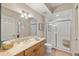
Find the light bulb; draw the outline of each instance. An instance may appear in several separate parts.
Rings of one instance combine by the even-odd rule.
[[[28,16],[26,15],[28,14],[24,13],[23,12],[24,16]]]
[[[34,17],[32,15],[28,14],[28,17]]]
[[[24,14],[21,14],[22,19],[24,16]]]
[[[24,14],[25,19],[29,18],[28,17],[27,13],[24,13]]]

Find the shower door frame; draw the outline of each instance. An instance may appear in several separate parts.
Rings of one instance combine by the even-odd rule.
[[[47,38],[48,32],[48,25],[52,24],[53,25],[52,23],[46,23],[46,38],[49,39]],[[57,48],[57,33],[55,33],[55,47],[51,47],[53,48]],[[50,44],[52,45],[52,44],[51,41],[52,43],[51,37],[50,35],[50,40],[51,40]],[[71,21],[69,20],[66,21],[70,21],[70,28],[71,26]],[[71,31],[70,30],[70,35],[71,36]],[[62,50],[67,51],[67,50],[62,49]],[[66,18],[69,19],[73,19],[71,18]],[[71,40],[71,38],[72,37],[70,37],[70,42]],[[51,34],[52,33],[48,34],[51,35]],[[71,46],[70,49],[71,51]],[[62,20],[61,22],[63,22]],[[71,30],[71,28],[69,29]]]

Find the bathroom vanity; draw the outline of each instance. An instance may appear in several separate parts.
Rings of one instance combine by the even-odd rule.
[[[37,43],[31,47],[27,49],[26,49],[23,51],[15,55],[18,56],[43,56],[44,54],[44,50],[45,52],[44,47],[44,40],[41,41]]]
[[[0,51],[0,56],[43,56],[44,54],[45,49],[44,51],[45,47],[44,48],[45,38],[39,38],[39,40],[31,39],[30,39],[26,42],[24,41],[19,43],[15,43],[13,47],[10,49],[2,51]]]

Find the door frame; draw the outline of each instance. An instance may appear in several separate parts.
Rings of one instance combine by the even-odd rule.
[[[78,4],[76,2],[74,5],[73,3],[72,14],[72,20],[71,25],[72,23],[71,30],[71,44],[70,42],[71,48],[71,52],[73,56],[76,54],[78,48],[77,44],[78,36],[78,31],[79,33],[78,28],[78,18],[75,16],[78,16],[76,12],[77,12]]]

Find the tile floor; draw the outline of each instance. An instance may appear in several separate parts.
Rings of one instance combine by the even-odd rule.
[[[54,50],[53,48],[51,53],[49,53],[45,51],[45,56],[71,56],[71,54],[66,52],[55,49]]]

